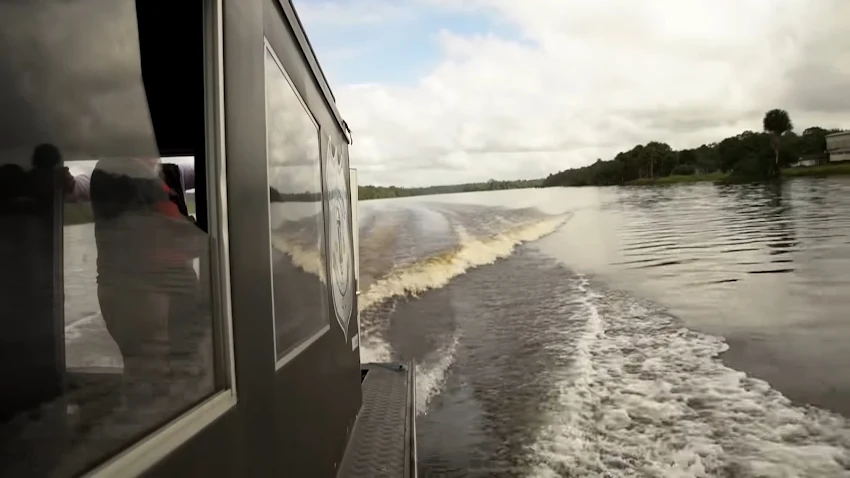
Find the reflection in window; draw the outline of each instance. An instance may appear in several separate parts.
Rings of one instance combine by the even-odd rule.
[[[203,71],[163,71],[157,46],[143,50],[153,61],[140,62],[139,46],[162,28],[145,20],[158,17],[126,0],[82,0],[74,1],[0,2],[0,100],[6,121],[0,120],[0,339],[0,476],[75,476],[100,464],[197,404],[214,391],[211,293],[204,293],[199,270],[209,270],[210,251],[205,216],[194,220],[191,189],[204,180],[195,168],[206,161],[193,128],[173,129],[161,120],[175,114],[161,107],[170,103],[185,110],[193,106],[180,91],[165,91],[157,79],[171,77],[198,77],[195,87],[202,95]],[[171,60],[188,52],[178,35],[169,39]],[[196,157],[160,160],[164,144]],[[202,125],[203,103],[190,116]],[[169,140],[159,142],[155,130]],[[141,63],[147,73],[142,84]]]
[[[268,164],[270,196],[270,217],[275,319],[276,351],[278,361],[295,347],[329,325],[324,252],[322,191],[318,131],[316,125],[287,79],[272,53],[267,47],[265,60]]]

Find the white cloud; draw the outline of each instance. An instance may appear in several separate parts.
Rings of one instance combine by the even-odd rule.
[[[404,2],[375,0],[341,0],[320,2],[298,3],[297,12],[304,23],[310,26],[330,26],[337,27],[341,26],[350,27],[354,25],[373,25],[412,16],[414,12],[409,5],[405,5]]]
[[[351,162],[361,170],[361,183],[418,185],[478,180],[540,177],[568,167],[581,166],[650,140],[666,141],[675,147],[697,146],[748,129],[759,130],[763,113],[774,106],[788,109],[796,125],[850,126],[850,47],[850,3],[845,0],[645,0],[573,0],[567,1],[523,0],[419,0],[437,8],[467,9],[487,16],[495,23],[515,29],[519,34],[509,39],[492,34],[463,35],[444,30],[439,36],[442,59],[439,65],[414,84],[333,85],[340,108],[355,133]],[[390,2],[390,13],[398,15],[397,2]]]

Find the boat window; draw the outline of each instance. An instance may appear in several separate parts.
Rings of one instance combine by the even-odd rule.
[[[201,2],[157,12],[154,2],[123,0],[0,2],[0,184],[0,388],[0,476],[76,476],[103,464],[229,385],[222,359],[220,296],[210,270],[220,270],[219,249],[211,247],[209,230],[220,236],[218,220],[211,220],[219,195],[207,189],[213,159],[206,149],[204,46]]]
[[[271,257],[276,359],[280,367],[329,328],[325,260],[322,182],[318,127],[289,80],[271,48],[267,43],[265,58],[267,151],[270,210]]]

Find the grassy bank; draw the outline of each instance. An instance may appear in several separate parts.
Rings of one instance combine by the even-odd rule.
[[[782,170],[782,176],[790,178],[797,177],[822,177],[842,175],[850,175],[850,160],[845,162],[835,163],[816,166],[788,168]],[[626,185],[642,186],[705,182],[713,182],[726,179],[728,174],[718,172],[705,174],[672,176],[651,179],[647,178],[635,180],[628,183]]]
[[[726,177],[726,174],[718,172],[713,173],[688,175],[674,175],[652,179],[648,178],[643,178],[628,182],[626,185],[634,185],[638,186],[653,185],[662,185],[673,184],[690,183],[712,181],[716,181]]]
[[[781,174],[786,177],[820,177],[836,175],[850,175],[850,160],[841,162],[816,166],[793,168],[784,169]]]

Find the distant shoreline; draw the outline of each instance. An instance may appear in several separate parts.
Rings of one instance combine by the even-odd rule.
[[[730,176],[725,173],[715,172],[706,174],[684,175],[673,175],[651,179],[647,178],[639,179],[628,182],[622,186],[659,186],[705,182],[715,182],[723,180]],[[813,166],[789,168],[782,169],[782,176],[786,178],[809,177],[850,176],[850,161]],[[86,202],[65,204],[65,225],[74,225],[92,223],[93,219],[90,204]],[[418,194],[398,197],[426,196],[444,194],[455,194],[461,192],[478,192],[489,191],[485,189],[480,191],[436,191],[426,194]],[[194,213],[194,201],[186,201],[191,213]],[[365,201],[377,199],[392,199],[392,197],[382,198],[365,198],[361,197],[360,201]],[[541,187],[530,180],[531,187]],[[582,186],[563,186],[567,187],[584,187]]]
[[[625,186],[651,186],[681,184],[704,182],[714,182],[725,179],[729,177],[727,173],[713,172],[715,173],[688,175],[674,175],[652,179],[646,178],[634,180],[626,183]],[[786,178],[803,177],[822,177],[850,175],[850,162],[835,163],[813,166],[806,166],[782,169],[781,175]]]

